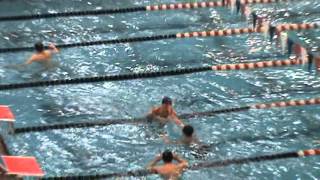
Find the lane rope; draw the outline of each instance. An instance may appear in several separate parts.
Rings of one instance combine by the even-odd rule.
[[[109,40],[104,40],[84,42],[64,44],[55,45],[59,48],[65,48],[78,47],[89,46],[102,45],[111,44],[128,43],[139,42],[152,41],[170,39],[200,37],[211,37],[228,36],[244,34],[260,33],[264,33],[269,29],[265,27],[261,27],[257,28],[238,28],[234,29],[216,30],[203,31],[189,32],[173,34],[161,35],[138,37]],[[281,24],[276,27],[278,31],[299,30],[306,30],[320,28],[319,23],[306,23],[302,24]],[[16,52],[25,51],[33,51],[35,47],[29,46],[27,47],[3,48],[0,49],[0,53]]]
[[[96,121],[84,122],[67,123],[50,125],[36,126],[17,128],[14,129],[14,133],[17,134],[35,132],[41,132],[51,130],[65,129],[74,128],[84,128],[91,127],[104,126],[122,124],[136,124],[149,122],[148,121],[146,117],[140,117],[142,118],[122,119],[112,119]],[[214,110],[210,111],[202,112],[187,113],[179,115],[179,117],[184,119],[196,117],[201,116],[212,116],[218,114],[225,113],[229,113],[243,111],[248,110],[252,107],[247,106],[246,107],[228,108],[229,109]]]
[[[258,162],[272,161],[281,159],[296,158],[306,157],[311,156],[315,156],[320,155],[320,149],[310,149],[308,150],[302,150],[294,152],[276,153],[268,155],[253,156],[251,157],[237,158],[208,162],[202,162],[193,164],[186,169],[187,170],[199,170],[207,168],[226,167],[224,166],[246,164]],[[73,175],[54,177],[45,177],[41,179],[46,180],[55,180],[68,179],[72,180],[93,179],[110,178],[123,177],[133,177],[131,176],[137,177],[150,175],[154,173],[146,169],[139,169],[141,170],[136,170],[124,172],[112,173],[103,174],[89,175]]]
[[[109,82],[129,80],[140,79],[154,78],[167,76],[171,76],[182,75],[201,72],[210,71],[238,70],[249,70],[261,68],[265,68],[286,66],[304,64],[305,62],[300,59],[289,59],[285,60],[281,60],[265,61],[248,63],[228,64],[209,66],[198,67],[190,68],[186,68],[170,70],[149,72],[135,73],[128,74],[108,75],[102,76],[88,77],[69,79],[52,80],[44,81],[37,81],[20,83],[6,84],[0,84],[0,91],[5,90],[40,87],[51,86],[65,85],[74,84],[93,83],[102,82]]]
[[[104,15],[112,14],[127,13],[138,12],[149,11],[172,10],[190,9],[203,8],[221,7],[224,6],[223,2],[221,1],[212,1],[210,2],[178,3],[165,4],[145,6],[140,6],[128,8],[103,9],[99,10],[89,10],[85,11],[67,12],[50,13],[42,14],[22,15],[10,16],[0,17],[0,21],[10,21],[29,20],[38,19],[51,18],[64,17],[81,16]],[[244,4],[266,3],[281,2],[285,2],[289,0],[242,0],[241,2]]]
[[[299,106],[316,105],[320,104],[320,98],[313,98],[309,99],[294,100],[286,101],[282,101],[267,103],[260,103],[248,106],[229,108],[224,109],[201,112],[186,113],[178,116],[182,119],[187,119],[196,117],[200,117],[213,116],[219,114],[231,113],[243,111],[247,111],[251,109],[261,109],[276,108],[280,108],[294,106]],[[73,128],[83,128],[100,126],[104,126],[122,124],[136,124],[149,122],[145,116],[140,118],[124,119],[112,119],[96,121],[84,122],[67,123],[59,124],[48,125],[36,126],[17,128],[14,129],[14,133],[17,134],[35,132],[41,132],[51,130],[57,130]]]

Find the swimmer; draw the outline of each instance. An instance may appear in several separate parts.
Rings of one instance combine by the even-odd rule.
[[[183,137],[180,139],[176,141],[172,141],[164,134],[161,135],[165,143],[170,144],[175,144],[186,145],[190,146],[192,154],[193,155],[197,158],[200,159],[205,158],[212,146],[210,145],[205,144],[199,141],[194,132],[194,128],[190,125],[187,125],[183,127],[182,131]]]
[[[177,113],[175,111],[172,106],[172,102],[171,98],[167,97],[164,97],[162,100],[162,104],[160,107],[152,108],[151,112],[147,115],[147,118],[150,119],[155,120],[159,122],[164,125],[166,123],[169,121],[174,121],[177,125],[181,127],[181,128],[184,127],[184,123],[177,117]]]
[[[175,141],[171,141],[166,135],[162,135],[162,137],[165,143],[170,144],[182,144],[187,145],[198,144],[199,146],[200,142],[199,140],[196,136],[194,132],[194,128],[190,125],[185,125],[182,130],[183,137],[179,140]]]
[[[162,176],[164,178],[162,179],[170,180],[174,180],[179,179],[184,169],[188,167],[188,162],[175,154],[168,150],[167,150],[160,154],[158,155],[147,167],[151,172],[156,173]],[[165,164],[156,166],[157,163],[162,160],[163,160],[164,163]],[[171,161],[175,160],[179,163],[174,163]]]
[[[27,60],[25,64],[28,65],[34,63],[32,62],[37,62],[47,67],[50,65],[51,61],[52,54],[54,54],[59,53],[59,49],[57,49],[55,45],[52,43],[48,44],[49,50],[45,50],[44,45],[40,42],[39,42],[34,45],[36,52]]]

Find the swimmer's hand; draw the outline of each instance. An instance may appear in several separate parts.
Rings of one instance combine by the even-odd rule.
[[[156,157],[147,165],[147,169],[151,171],[153,171],[153,168],[160,160],[161,162],[162,156],[161,152],[160,154],[156,155]]]
[[[167,135],[165,134],[160,134],[160,137],[163,139],[164,143],[168,144],[172,143],[171,142]]]
[[[56,47],[53,43],[49,43],[48,47],[51,49],[57,48]]]
[[[185,168],[188,167],[188,162],[184,159],[178,156],[177,154],[173,153],[173,159],[177,161],[179,164],[180,167],[181,165],[181,168]]]
[[[160,152],[158,155],[157,154],[155,159],[159,161],[162,159],[162,154]]]
[[[169,118],[170,119],[175,123],[181,128],[183,128],[185,125],[182,120],[181,120],[175,115],[170,115]]]
[[[59,50],[56,46],[55,44],[51,43],[50,42],[48,46],[50,50],[54,53],[58,53],[59,51]]]

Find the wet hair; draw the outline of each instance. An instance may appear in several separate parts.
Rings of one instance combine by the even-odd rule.
[[[162,103],[163,104],[167,104],[172,105],[172,99],[166,96],[164,98],[163,96]]]
[[[162,155],[162,159],[165,163],[169,163],[172,162],[173,158],[173,155],[171,151],[167,150],[163,152]]]
[[[44,46],[42,42],[37,42],[34,46],[34,47],[37,52],[41,52],[44,51]]]
[[[182,130],[184,135],[188,137],[191,137],[192,136],[194,132],[194,128],[190,125],[185,125]]]

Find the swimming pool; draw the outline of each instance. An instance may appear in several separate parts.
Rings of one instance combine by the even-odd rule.
[[[38,133],[19,134],[14,136],[2,133],[11,154],[36,156],[47,176],[55,176],[73,174],[93,174],[124,171],[142,168],[158,153],[169,147],[193,163],[205,160],[214,160],[297,150],[318,147],[311,141],[319,139],[319,106],[306,106],[279,109],[257,110],[188,119],[184,121],[194,126],[200,139],[206,143],[214,145],[210,152],[202,159],[195,157],[190,149],[182,146],[165,145],[149,125],[115,125],[103,127],[57,130]],[[287,67],[261,69],[246,71],[206,72],[184,75],[150,79],[24,89],[0,92],[0,104],[10,105],[16,116],[16,128],[32,125],[87,121],[101,119],[139,117],[147,113],[150,108],[158,104],[163,96],[173,97],[176,110],[180,114],[245,105],[260,102],[317,97],[320,82],[315,72],[308,73],[306,66],[291,66]],[[229,63],[248,62],[288,58],[278,47],[271,43],[261,34],[224,37],[180,39],[63,49],[54,59],[61,64],[57,68],[47,71],[42,71],[35,65],[19,70],[2,67],[8,64],[15,64],[24,62],[31,52],[24,52],[0,54],[0,83],[10,83],[94,76],[99,75],[138,72]],[[171,11],[147,12],[101,16],[78,17],[1,23],[0,47],[14,47],[29,46],[40,39],[46,42],[65,43],[186,32],[208,29],[216,29],[246,27],[252,25],[225,8],[219,8]],[[281,160],[269,162],[185,172],[182,179],[215,179],[219,178],[234,179],[317,179],[320,175],[318,157],[313,158]],[[137,2],[132,0],[112,1],[93,0],[89,1],[34,1],[12,2],[4,0],[0,2],[0,16],[11,15],[107,8],[126,7],[184,1],[143,1]],[[282,11],[299,12],[315,12],[319,6],[320,0],[310,0],[303,2],[280,3],[259,5],[250,5],[253,9],[266,14],[274,13],[276,23],[295,22],[320,22],[319,14],[313,14],[305,17],[297,15],[290,18]],[[298,35],[307,39],[306,43],[314,48],[319,41],[319,30],[301,31]],[[179,135],[179,130],[170,126],[165,129],[176,139]],[[155,180],[158,176],[149,176]]]

